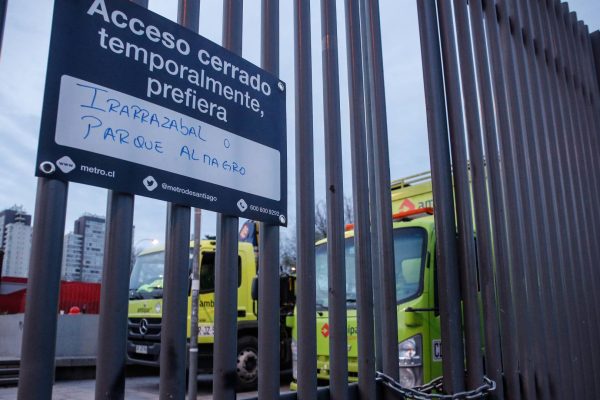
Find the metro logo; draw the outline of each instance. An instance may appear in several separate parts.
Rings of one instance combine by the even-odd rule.
[[[321,334],[326,338],[329,336],[329,327],[328,323],[326,323],[322,326],[321,330]]]
[[[408,199],[405,199],[400,205],[398,212],[414,210],[416,208],[413,202]]]

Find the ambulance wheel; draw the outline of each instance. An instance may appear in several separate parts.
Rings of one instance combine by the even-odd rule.
[[[256,337],[252,336],[244,336],[239,338],[237,348],[237,389],[240,391],[249,391],[257,389],[258,377],[258,342]]]

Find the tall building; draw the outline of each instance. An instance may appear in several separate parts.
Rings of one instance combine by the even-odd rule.
[[[28,272],[31,248],[32,231],[32,227],[18,222],[6,225],[5,230],[4,240],[5,246],[2,269],[4,276],[19,277],[28,277]]]
[[[86,214],[76,220],[74,224],[74,232],[65,235],[63,247],[63,260],[62,265],[63,279],[68,280],[91,282],[100,282],[102,274],[104,249],[105,223],[105,218],[94,215]]]
[[[29,226],[31,225],[31,216],[25,212],[21,206],[16,206],[16,205],[8,209],[6,209],[0,212],[0,248],[4,250],[5,244],[5,228],[7,225],[18,221],[19,222]]]
[[[24,211],[22,207],[15,206],[9,209],[0,212],[0,217],[1,249],[3,253],[2,262],[2,276],[27,277],[30,257],[32,232],[31,221],[31,216]]]
[[[63,247],[62,274],[63,279],[69,281],[82,281],[82,269],[81,265],[82,255],[82,236],[71,232],[64,236]]]

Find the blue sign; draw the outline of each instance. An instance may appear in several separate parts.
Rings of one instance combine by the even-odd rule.
[[[286,226],[287,204],[285,98],[285,84],[276,77],[203,37],[129,1],[109,0],[56,0],[55,5],[36,171],[37,176],[73,181]]]

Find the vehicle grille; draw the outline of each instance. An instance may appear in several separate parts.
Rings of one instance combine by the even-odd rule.
[[[131,339],[142,340],[147,341],[160,342],[161,322],[161,318],[128,318],[128,338]],[[146,331],[142,326],[142,320],[146,320]]]

